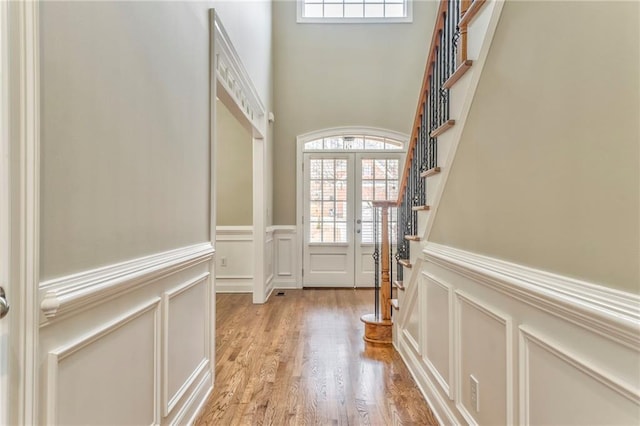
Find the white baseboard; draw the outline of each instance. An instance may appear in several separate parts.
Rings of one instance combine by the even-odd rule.
[[[185,403],[181,410],[178,413],[170,424],[173,425],[182,425],[186,424],[190,425],[194,424],[202,412],[210,395],[213,390],[213,381],[211,372],[209,371],[204,376],[189,399]],[[188,414],[192,410],[192,414],[186,422],[184,420]]]
[[[216,277],[216,293],[253,293],[253,277]]]
[[[273,281],[273,285],[274,289],[284,290],[289,289],[298,289],[302,288],[294,281],[290,280],[280,280],[274,279]]]
[[[441,394],[437,391],[437,385],[429,377],[425,366],[422,365],[410,347],[407,347],[403,337],[400,333],[397,338],[399,344],[396,348],[425,399],[432,410],[440,425],[458,425],[460,423]]]

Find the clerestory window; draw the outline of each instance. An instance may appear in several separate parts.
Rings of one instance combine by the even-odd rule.
[[[375,23],[412,22],[412,8],[411,0],[297,0],[298,18],[297,22],[304,23]]]

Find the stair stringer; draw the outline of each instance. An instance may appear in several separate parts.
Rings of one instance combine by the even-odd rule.
[[[422,254],[416,258],[415,263],[411,269],[404,268],[404,280],[405,290],[398,293],[399,310],[395,312],[396,318],[393,322],[393,343],[397,350],[399,350],[397,345],[399,333],[404,332],[409,316],[411,305],[405,301],[410,301],[414,302],[417,299],[418,283],[416,282],[424,260]]]
[[[426,202],[430,207],[428,212],[418,212],[418,215],[427,215],[423,227],[419,227],[420,245],[423,248],[429,238],[438,209],[458,147],[475,95],[500,17],[504,4],[504,0],[488,1],[469,25],[468,34],[469,43],[468,57],[473,60],[473,65],[470,69],[450,90],[450,117],[456,120],[455,126],[438,137],[438,164],[441,168],[441,173],[428,178],[425,187],[427,189]],[[481,37],[482,41],[478,41]]]

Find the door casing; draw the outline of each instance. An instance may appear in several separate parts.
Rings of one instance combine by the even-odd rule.
[[[402,167],[404,163],[409,136],[405,134],[391,130],[373,127],[361,126],[346,126],[318,130],[297,136],[296,175],[296,243],[299,262],[298,262],[295,279],[297,284],[297,288],[303,288],[304,242],[304,234],[305,230],[303,222],[304,208],[304,175],[303,171],[304,155],[305,152],[324,152],[322,151],[305,151],[304,146],[307,142],[324,137],[344,135],[356,135],[384,137],[404,142],[403,150],[394,151],[388,150],[363,150],[359,152],[374,153],[378,152],[383,153],[402,152],[403,156],[400,162],[401,167],[400,174],[402,173]],[[333,151],[336,152],[355,152],[353,151]]]

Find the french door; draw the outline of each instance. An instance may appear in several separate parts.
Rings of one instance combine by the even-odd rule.
[[[304,205],[303,220],[304,233],[303,242],[303,287],[368,287],[374,285],[374,264],[372,256],[374,248],[374,214],[371,202],[397,199],[400,168],[402,164],[403,153],[381,152],[320,152],[304,154],[303,181],[303,201]],[[391,228],[395,231],[395,210],[391,215]],[[391,241],[396,242],[392,235]]]

